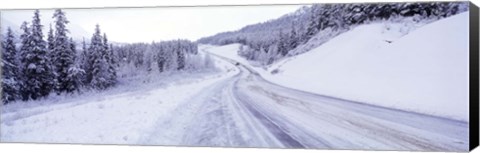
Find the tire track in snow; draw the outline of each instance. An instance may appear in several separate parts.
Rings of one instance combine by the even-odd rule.
[[[298,142],[304,144],[310,148],[362,149],[375,148],[385,150],[410,150],[439,151],[443,150],[456,151],[463,150],[468,148],[468,123],[427,115],[387,108],[369,105],[353,101],[335,98],[291,89],[287,87],[279,86],[264,79],[253,70],[241,64],[236,65],[251,73],[245,77],[237,84],[245,88],[236,90],[236,95],[246,107],[254,108],[252,112],[260,112],[279,127],[285,131]],[[313,119],[308,122],[304,122],[294,121],[303,118]],[[320,131],[315,128],[322,128],[323,126],[331,128],[324,132]],[[277,109],[282,107],[289,110],[288,114]],[[319,124],[312,126],[311,122],[322,122],[324,125]],[[250,87],[257,87],[265,91],[256,91]],[[233,63],[237,63],[236,61],[220,57]],[[372,141],[366,144],[365,140]],[[318,141],[318,143],[310,143],[314,141]],[[314,137],[304,136],[310,135]],[[271,104],[264,104],[271,102]]]
[[[253,116],[263,124],[268,130],[270,132],[286,147],[291,148],[306,148],[305,146],[293,137],[281,127],[274,122],[262,113],[248,104],[245,104],[245,102],[242,102],[245,107],[251,112]]]
[[[468,146],[468,141],[458,140],[463,135],[466,124],[448,120],[440,119],[436,117],[361,104],[356,102],[304,92],[277,85],[263,79],[259,74],[248,68],[229,59],[220,58],[236,66],[240,73],[224,81],[207,88],[200,93],[189,98],[194,100],[189,105],[195,105],[188,109],[180,107],[176,110],[189,116],[188,120],[172,115],[171,123],[180,120],[176,127],[184,128],[176,135],[180,140],[168,143],[174,145],[199,146],[248,147],[324,148],[345,149],[365,149],[398,150],[448,150],[455,151],[462,150],[462,146]],[[437,128],[429,132],[431,126],[447,126],[447,128]],[[432,123],[432,125],[421,125],[420,122]],[[447,144],[458,141],[466,144]],[[277,109],[288,110],[284,112]]]

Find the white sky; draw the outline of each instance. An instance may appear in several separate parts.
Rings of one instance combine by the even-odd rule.
[[[180,38],[185,39],[196,40],[202,37],[209,36],[220,32],[236,30],[241,28],[247,25],[261,22],[277,18],[285,14],[293,12],[302,6],[300,5],[265,5],[261,6],[222,6],[200,7],[169,7],[147,8],[119,8],[97,9],[63,9],[67,14],[67,19],[70,20],[69,28],[72,32],[71,36],[78,37],[74,39],[80,40],[84,35],[88,39],[92,35],[96,23],[100,24],[101,31],[107,33],[109,40],[119,42],[146,42],[176,39]],[[30,22],[33,15],[33,10],[2,10],[1,15],[2,28],[9,23],[18,26],[24,21]],[[52,22],[53,10],[40,10],[42,22],[45,26],[44,31],[45,36],[48,29],[48,24]],[[6,30],[2,29],[2,33]]]

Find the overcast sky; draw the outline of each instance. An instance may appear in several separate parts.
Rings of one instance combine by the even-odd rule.
[[[95,24],[100,24],[101,31],[106,33],[111,41],[122,42],[146,42],[176,39],[185,39],[196,40],[202,37],[207,36],[226,31],[236,30],[247,25],[261,22],[277,18],[288,13],[293,12],[302,6],[300,5],[275,5],[271,6],[223,6],[201,7],[170,7],[148,8],[120,8],[98,9],[67,9],[63,10],[67,13],[67,19],[70,20],[69,28],[71,29],[72,35],[75,39],[79,40],[84,36],[90,38],[94,30]],[[24,21],[30,22],[33,15],[33,10],[5,10],[1,12],[1,19],[2,27],[11,24],[18,26]],[[52,21],[53,10],[40,10],[42,22],[45,25],[44,32],[45,36],[49,25]],[[6,30],[2,28],[2,33]]]

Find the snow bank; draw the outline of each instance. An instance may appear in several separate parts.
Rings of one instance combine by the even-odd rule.
[[[468,121],[468,12],[460,14],[425,25],[407,34],[401,24],[376,23],[359,26],[332,39],[320,46],[306,53],[284,60],[273,65],[266,71],[260,68],[255,68],[266,79],[281,85],[310,92],[352,100],[375,105],[411,111],[460,120]],[[236,47],[238,51],[238,44],[209,49],[213,53],[222,56],[231,58],[245,64],[250,63],[236,54]]]
[[[402,37],[395,32],[390,32],[384,24],[374,24],[360,26],[331,40],[323,45],[286,63],[278,68],[280,74],[269,77],[273,81],[288,86],[304,90],[358,101],[372,104],[418,112],[468,121],[468,13],[464,13],[426,25]]]

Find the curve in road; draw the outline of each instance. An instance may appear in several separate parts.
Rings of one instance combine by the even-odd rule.
[[[140,143],[146,144],[167,145],[202,146],[292,148],[341,149],[405,150],[424,151],[468,151],[468,123],[454,120],[388,108],[375,106],[347,100],[300,91],[274,84],[265,80],[253,70],[232,60],[221,57],[216,57],[229,62],[239,70],[238,74],[218,82],[192,97],[174,111],[171,118],[159,121],[155,131]]]

